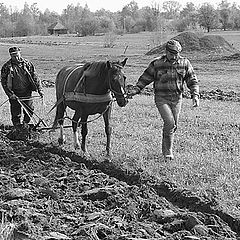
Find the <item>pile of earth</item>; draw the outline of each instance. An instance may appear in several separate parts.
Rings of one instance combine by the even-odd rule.
[[[200,98],[203,99],[211,100],[226,101],[240,102],[240,93],[239,93],[232,91],[224,91],[218,88],[219,89],[213,89],[208,91],[206,90],[201,90],[200,93]],[[153,95],[154,92],[153,87],[146,86],[141,92],[141,94],[146,95]],[[188,99],[191,98],[190,92],[186,90],[183,93],[183,97]],[[129,85],[126,86],[127,92],[130,92],[133,88],[134,90],[134,86],[129,84]]]
[[[234,53],[234,54],[227,56],[223,56],[219,59],[222,60],[231,60],[229,61],[234,60],[232,61],[236,60],[239,60],[240,58],[240,53]]]
[[[192,32],[184,32],[180,34],[172,38],[172,39],[176,40],[180,42],[185,53],[190,52],[196,51],[210,53],[208,52],[220,53],[231,52],[231,53],[239,51],[236,49],[228,42],[221,36],[215,35],[211,35],[199,36],[196,34]],[[162,54],[165,50],[166,43],[163,44],[152,49],[145,54],[147,55],[158,54]]]
[[[83,158],[76,152],[70,152],[51,145],[43,144],[36,141],[11,141],[6,136],[8,131],[3,125],[0,134],[0,215],[1,219],[0,230],[0,239],[9,240],[103,240],[139,240],[149,239],[153,240],[204,239],[208,240],[223,239],[238,239],[240,232],[240,220],[226,213],[220,208],[215,200],[197,196],[186,190],[178,188],[173,184],[148,175],[141,170],[127,169],[108,161],[102,162],[91,159]]]
[[[214,90],[208,91],[204,90],[200,92],[200,98],[203,99],[214,100],[227,101],[240,102],[240,93],[237,93],[233,91],[230,91],[226,92],[220,89],[216,89]]]

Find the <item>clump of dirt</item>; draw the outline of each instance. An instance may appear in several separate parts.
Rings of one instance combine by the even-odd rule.
[[[234,60],[232,61],[236,60],[239,60],[240,58],[240,53],[235,53],[233,54],[228,56],[224,56],[219,59],[222,60],[231,60],[229,61]]]
[[[31,136],[31,130],[29,125],[27,124],[20,124],[16,126],[11,128],[11,129],[7,134],[6,136],[11,140],[21,140],[25,141],[29,139]]]
[[[6,130],[1,130],[0,135],[0,215],[2,224],[0,226],[0,238],[15,240],[25,239],[30,240],[94,240],[125,240],[150,239],[155,240],[196,239],[237,239],[240,230],[240,220],[236,219],[222,211],[213,199],[199,197],[185,190],[179,189],[169,182],[163,182],[141,171],[124,170],[109,162],[98,162],[80,157],[76,152],[69,152],[54,146],[46,145],[31,141],[11,141],[5,137]]]
[[[192,32],[184,32],[172,38],[173,39],[178,41],[182,44],[183,52],[188,52],[197,51],[209,53],[210,52],[220,53],[229,52],[237,52],[238,50],[236,49],[228,42],[221,36],[215,35],[206,35],[201,37],[196,34]],[[156,47],[147,52],[146,55],[159,54],[164,52],[165,50],[166,43],[163,43],[165,44]]]
[[[233,91],[230,91],[226,92],[220,89],[214,89],[216,90],[206,91],[201,91],[200,94],[201,99],[215,100],[226,101],[240,102],[240,93],[237,93]]]
[[[224,91],[218,88],[219,89],[215,89],[209,90],[210,91],[204,90],[200,91],[200,98],[203,99],[212,100],[225,101],[240,102],[240,93],[239,93],[232,91]],[[148,87],[147,85],[141,92],[141,94],[146,95],[153,95],[154,93],[154,91],[152,87]],[[186,90],[183,93],[183,97],[189,99],[191,98],[190,92]],[[127,85],[126,88],[128,93],[132,88],[133,90],[134,86],[132,85]]]

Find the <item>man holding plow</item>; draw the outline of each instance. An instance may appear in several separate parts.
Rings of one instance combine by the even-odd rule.
[[[34,65],[26,59],[22,58],[20,48],[16,47],[9,48],[9,53],[11,58],[2,66],[1,73],[1,83],[4,90],[9,99],[10,105],[11,119],[14,126],[22,125],[21,124],[22,110],[23,112],[23,123],[28,125],[33,115],[34,109],[32,94],[33,91],[37,91],[42,99],[44,94],[41,83],[36,74]]]

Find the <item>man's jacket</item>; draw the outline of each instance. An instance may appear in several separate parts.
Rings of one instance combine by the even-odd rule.
[[[147,68],[139,78],[136,86],[141,90],[147,85],[153,82],[154,91],[156,95],[166,99],[176,99],[181,97],[183,90],[184,82],[189,89],[192,96],[199,95],[199,87],[197,78],[195,74],[192,66],[188,59],[180,56],[178,60],[174,64],[168,61],[166,55],[155,59],[151,62]]]
[[[1,70],[1,83],[5,92],[9,98],[12,94],[14,94],[18,96],[24,96],[25,94],[29,94],[33,91],[35,91],[42,92],[42,88],[41,81],[39,81],[33,64],[29,61],[25,59],[21,59],[21,61],[19,62],[15,62],[10,59],[10,60],[6,62],[3,66]]]

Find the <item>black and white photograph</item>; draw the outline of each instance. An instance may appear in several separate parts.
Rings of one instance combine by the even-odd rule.
[[[108,1],[86,0],[55,1],[37,0],[1,0],[0,5],[0,225],[0,240],[240,240],[240,0],[235,0],[124,0]]]

